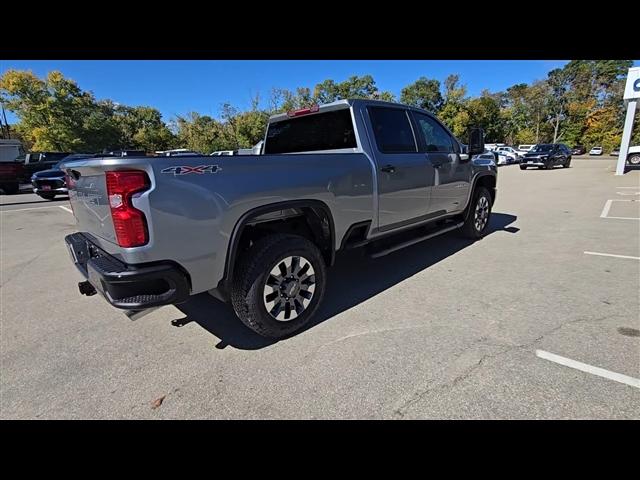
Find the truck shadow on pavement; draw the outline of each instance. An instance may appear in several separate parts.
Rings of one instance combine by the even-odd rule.
[[[297,335],[361,303],[425,269],[475,243],[459,236],[457,232],[451,232],[376,259],[370,259],[361,252],[353,251],[347,255],[338,253],[334,267],[328,269],[327,286],[322,304],[316,315],[315,320],[293,336]],[[264,348],[279,341],[261,337],[244,326],[237,317],[230,306],[215,299],[206,293],[195,296],[185,303],[176,306],[186,317],[172,321],[173,325],[179,327],[193,321],[221,340],[215,348],[224,348],[229,345],[239,349],[252,350]],[[508,226],[518,218],[513,215],[501,213],[493,213],[485,237],[499,231],[517,233],[520,229]]]

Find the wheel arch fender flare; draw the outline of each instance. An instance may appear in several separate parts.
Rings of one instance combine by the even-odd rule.
[[[227,248],[223,278],[219,285],[227,292],[234,273],[236,260],[240,242],[244,229],[250,221],[255,217],[276,211],[292,208],[312,208],[321,210],[328,220],[329,225],[330,247],[328,263],[330,265],[334,264],[335,254],[335,225],[332,212],[328,205],[321,200],[309,199],[303,200],[293,200],[270,203],[253,208],[244,213],[238,220],[233,229]]]

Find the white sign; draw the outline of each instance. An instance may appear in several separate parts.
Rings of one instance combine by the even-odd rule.
[[[628,75],[625,90],[624,96],[624,100],[640,99],[640,67],[629,68]]]

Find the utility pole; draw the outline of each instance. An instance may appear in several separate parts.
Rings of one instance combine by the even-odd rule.
[[[629,68],[624,94],[624,100],[627,105],[627,110],[622,138],[616,170],[616,175],[623,175],[625,172],[625,167],[636,113],[637,103],[640,98],[640,67]]]

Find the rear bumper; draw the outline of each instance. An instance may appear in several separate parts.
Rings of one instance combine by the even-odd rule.
[[[124,263],[107,254],[93,243],[88,236],[81,233],[75,233],[65,237],[65,241],[75,265],[92,286],[114,307],[129,310],[138,310],[165,305],[180,303],[186,301],[190,294],[190,286],[188,277],[177,264],[169,261],[133,265]]]
[[[47,190],[46,190],[42,188],[38,188],[34,187],[33,190],[34,193],[39,194],[53,193],[60,194],[68,194],[68,190],[66,187],[56,188],[51,188]]]

